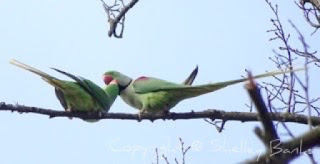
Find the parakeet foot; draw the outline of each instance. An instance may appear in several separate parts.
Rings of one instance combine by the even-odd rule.
[[[166,116],[170,116],[170,112],[168,107],[167,104],[163,110],[163,114]]]
[[[104,113],[108,113],[103,111],[98,111],[98,116],[101,117],[102,117]]]
[[[69,108],[65,109],[66,112],[71,112],[73,111]],[[72,117],[67,117],[71,120],[72,120]]]
[[[140,123],[141,119],[141,112],[139,112],[138,115],[138,120]]]
[[[145,110],[143,109],[138,112],[138,116],[139,120],[138,119],[139,123],[142,119],[142,116],[145,112]]]
[[[163,113],[163,115],[168,116],[172,115],[171,114],[169,110],[164,110]]]
[[[85,112],[83,113],[87,113],[89,115],[96,115],[97,113],[98,117],[102,117],[102,116],[104,112],[102,111],[97,111],[91,110],[93,111]],[[90,123],[94,123],[99,121],[99,119],[82,119],[85,121]]]

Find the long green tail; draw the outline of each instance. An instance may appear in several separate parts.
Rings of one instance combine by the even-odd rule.
[[[176,88],[171,88],[163,89],[169,92],[172,92],[179,97],[181,96],[182,99],[194,97],[221,89],[226,87],[230,85],[232,85],[243,82],[248,80],[248,78],[241,78],[243,79],[239,79],[222,82],[215,83],[202,85],[193,86],[189,86]],[[255,79],[257,79],[272,76],[282,74],[304,70],[305,69],[301,68],[299,69],[295,69],[291,71],[290,70],[286,71],[274,71],[258,75],[252,77]]]
[[[42,77],[43,81],[44,80],[55,87],[57,87],[61,89],[63,88],[61,81],[62,83],[62,81],[52,76],[37,69],[25,64],[13,59],[13,60],[10,61],[10,64],[12,64],[16,66],[29,71],[38,75]]]

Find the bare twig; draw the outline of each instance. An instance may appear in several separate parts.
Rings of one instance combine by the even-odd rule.
[[[309,107],[320,115],[319,109],[320,108],[313,104],[317,101],[312,101],[320,98],[306,98],[304,94],[299,93],[299,90],[295,84],[295,81],[302,81],[293,73],[289,74],[291,76],[283,75],[283,78],[275,77],[275,79],[281,84],[273,83],[264,83],[264,86],[261,87],[265,89],[268,96],[268,103],[270,111],[273,110],[277,112],[287,109],[286,111],[294,113],[301,113],[305,111],[305,109],[309,109]],[[299,62],[302,57],[305,61],[305,66],[311,64],[320,65],[320,59],[316,57],[317,51],[311,52],[294,48],[289,43],[290,34],[285,34],[284,30],[285,31],[279,18],[278,5],[273,5],[267,0],[266,1],[275,16],[271,21],[273,25],[274,29],[268,30],[268,32],[272,32],[275,36],[270,39],[271,41],[280,40],[283,45],[279,47],[280,50],[285,51],[285,54],[281,54],[274,50],[275,55],[273,58],[269,58],[279,69],[283,67],[292,67],[294,61],[299,60]],[[274,100],[283,104],[282,106],[278,105],[276,107],[270,106]]]
[[[290,47],[288,41],[290,37],[290,34],[286,34],[283,29],[283,27],[279,17],[278,11],[278,7],[277,5],[273,6],[269,0],[266,0],[270,8],[274,14],[275,15],[275,19],[271,19],[271,23],[272,22],[275,29],[270,30],[267,32],[274,32],[275,36],[276,37],[269,39],[271,40],[275,40],[280,39],[283,43],[287,50],[288,57],[286,58],[288,63],[286,66],[287,68],[288,66],[291,71],[293,68],[293,63],[292,65],[293,60],[292,58],[291,51],[287,49]],[[290,112],[291,110],[293,98],[293,89],[295,81],[294,77],[293,72],[290,72],[290,76],[288,81],[289,85],[289,91],[288,102],[287,100],[288,106],[287,111]],[[282,76],[287,80],[288,79],[286,75]],[[279,69],[281,66],[282,65],[278,65]],[[284,83],[284,80],[281,82]]]
[[[306,20],[312,27],[316,28],[315,32],[314,33],[320,28],[320,1],[318,0],[300,0],[300,4],[296,3],[300,9],[302,9],[304,13],[304,16]],[[317,22],[315,23],[312,21],[311,20],[310,15],[313,15],[315,19],[313,19]],[[306,4],[311,4],[312,7],[310,8],[306,8]]]
[[[308,68],[309,58],[307,57],[305,57],[305,84],[303,84],[300,80],[298,81],[302,87],[305,93],[306,105],[307,105],[308,113],[309,119],[308,117],[308,122],[310,130],[312,129],[311,121],[310,119],[311,115],[311,111],[309,93],[309,79]],[[292,26],[296,31],[299,35],[299,39],[303,45],[305,54],[308,54],[308,48],[309,46],[307,45],[303,36],[294,24],[290,21],[290,23]]]
[[[157,147],[155,150],[156,154],[156,164],[159,164],[159,155]]]
[[[108,16],[108,21],[110,25],[110,28],[108,32],[108,36],[111,37],[113,36],[117,38],[122,38],[123,36],[124,29],[125,17],[126,13],[140,0],[132,0],[127,4],[125,4],[123,0],[115,0],[114,4],[110,6],[111,5],[108,5],[102,0],[101,1],[106,12]],[[116,31],[117,31],[117,29],[118,25],[122,25],[121,26],[120,34],[118,35]]]
[[[181,145],[182,159],[182,164],[185,164],[185,160],[186,154],[191,148],[191,146],[187,147],[185,150],[184,146],[184,142],[180,137],[179,140]],[[177,163],[177,160],[176,161]]]
[[[170,164],[167,157],[163,154],[162,156],[166,163],[166,164]]]
[[[185,150],[184,144],[185,144],[183,140],[181,139],[183,138],[179,138],[180,143],[181,147],[182,159],[182,164],[185,164],[186,155],[187,153],[191,148],[191,146],[188,146]],[[163,154],[162,156],[166,163],[169,164],[170,164],[170,163],[167,157]],[[176,157],[174,160],[176,164],[179,164],[178,160]],[[158,152],[156,148],[157,160],[158,163]]]
[[[224,130],[224,126],[226,122],[225,120],[219,121],[211,121],[207,119],[204,119],[206,122],[214,126],[215,126],[215,127],[219,133],[223,132],[221,131]],[[221,123],[221,125],[220,126],[216,124]]]

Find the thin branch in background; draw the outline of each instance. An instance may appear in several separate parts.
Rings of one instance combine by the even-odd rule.
[[[186,148],[185,149],[184,140],[183,142],[182,138],[179,138],[180,143],[181,147],[182,159],[181,158],[182,164],[185,164],[186,155],[191,148],[191,146],[189,146]],[[169,160],[168,160],[167,156],[166,156],[163,154],[162,153],[162,157],[167,164],[170,164]],[[159,163],[158,156],[159,152],[158,154],[158,150],[156,147],[156,154],[157,164]],[[174,160],[176,164],[179,164],[178,160],[176,157]]]
[[[295,2],[299,8],[303,11],[304,16],[306,20],[311,26],[315,28],[315,31],[311,34],[313,35],[320,27],[320,4],[319,0],[300,0],[300,3]],[[307,8],[306,5],[307,4],[311,4],[311,7]],[[312,21],[311,19],[312,19],[314,20]],[[310,17],[314,17],[312,18]]]
[[[175,160],[176,164],[180,164],[179,163],[177,159],[176,157]]]
[[[288,83],[287,79],[282,80],[277,79],[280,84],[270,83],[264,83],[265,87],[263,88],[266,90],[268,97],[268,101],[270,105],[273,100],[280,102],[285,105],[283,106],[288,108],[287,112],[298,113],[304,113],[305,109],[308,109],[308,122],[310,122],[311,110],[316,111],[319,117],[319,107],[313,104],[318,101],[320,97],[312,99],[309,98],[309,79],[308,64],[314,64],[319,67],[320,60],[316,57],[317,51],[311,52],[308,51],[308,47],[303,36],[297,28],[293,23],[289,21],[291,25],[299,35],[299,39],[303,46],[303,50],[300,50],[290,45],[289,42],[290,34],[286,35],[289,37],[283,37],[284,31],[282,27],[281,22],[278,15],[278,6],[274,7],[269,1],[266,1],[273,12],[276,18],[275,20],[272,20],[273,25],[275,28],[274,30],[270,30],[267,32],[274,32],[275,37],[271,38],[270,41],[281,40],[284,46],[280,46],[279,49],[286,52],[285,54],[280,54],[274,50],[275,57],[269,59],[276,64],[277,68],[279,68],[283,65],[287,66],[292,64],[293,61],[300,61],[303,59],[305,60],[304,64],[305,70],[305,85],[295,74],[291,74],[295,77],[290,76],[290,78],[295,79],[300,85],[304,92],[304,95],[301,94],[294,84]],[[284,91],[289,91],[292,101],[285,101],[283,97],[286,92]],[[280,121],[280,122],[287,131],[292,138],[296,138],[294,136],[284,122]],[[316,10],[306,10],[303,5],[303,8],[305,12],[307,20],[309,21],[309,13],[312,12],[316,13]],[[311,162],[312,163],[316,163],[312,154],[307,154]],[[276,108],[271,108],[274,112],[278,112],[282,107],[278,107]],[[274,95],[272,98],[268,95]],[[313,127],[309,125],[310,129]],[[273,92],[276,91],[276,93]]]
[[[274,101],[279,102],[283,105],[277,105],[277,107],[269,107],[269,109],[273,109],[277,112],[281,112],[282,110],[286,109],[287,112],[298,113],[303,113],[305,109],[308,109],[307,105],[319,115],[320,114],[319,109],[316,105],[312,105],[316,102],[311,100],[318,100],[319,97],[311,99],[312,98],[306,99],[304,93],[303,97],[299,90],[295,84],[295,80],[297,80],[297,76],[293,73],[289,75],[291,76],[283,75],[283,78],[275,77],[275,79],[280,84],[274,83],[265,83],[260,87],[265,89],[267,93],[268,97],[268,104]],[[281,69],[283,67],[292,67],[294,61],[298,62],[302,60],[308,58],[308,61],[304,64],[309,64],[313,63],[316,65],[320,65],[320,60],[316,56],[317,51],[310,53],[308,51],[302,50],[295,48],[289,44],[290,34],[285,34],[281,21],[279,18],[278,5],[273,5],[267,0],[266,1],[275,16],[271,21],[273,25],[274,29],[266,31],[271,32],[275,35],[269,40],[272,41],[280,40],[283,45],[279,47],[279,50],[285,51],[284,55],[274,50],[275,56],[269,59],[275,64],[277,68]],[[286,100],[285,99],[286,97],[290,97]]]
[[[159,164],[159,155],[157,147],[155,150],[156,156],[156,164]],[[152,162],[152,164],[153,164],[153,163]]]
[[[170,164],[167,157],[163,154],[162,156],[166,163],[166,164]]]
[[[125,20],[125,17],[126,13],[140,0],[132,0],[128,3],[126,4],[125,5],[124,0],[115,0],[113,4],[111,5],[109,5],[102,0],[101,0],[103,7],[106,13],[107,13],[109,25],[110,25],[110,28],[108,32],[108,36],[110,37],[114,36],[116,38],[122,38],[123,36]],[[121,26],[120,33],[121,34],[117,34],[117,28],[119,24]]]
[[[302,87],[305,93],[306,103],[308,111],[308,122],[310,130],[312,130],[311,119],[311,110],[309,98],[309,71],[308,66],[309,62],[309,58],[307,55],[305,58],[305,66],[304,64],[305,70],[305,84],[303,84],[300,80],[298,81]],[[294,24],[290,21],[289,21],[292,26],[296,31],[299,35],[299,39],[303,45],[304,51],[305,54],[309,54],[308,51],[309,46],[307,45],[303,36],[301,33]],[[298,77],[297,79],[299,79]]]
[[[252,112],[253,110],[253,104],[251,100],[250,103],[250,104],[245,103],[245,106],[249,108],[249,112]]]
[[[279,16],[278,9],[278,5],[273,6],[271,2],[268,1],[270,0],[266,0],[267,3],[274,14],[275,18],[273,19],[271,19],[271,21],[275,29],[269,30],[266,32],[273,32],[275,36],[276,37],[271,38],[270,41],[279,40],[281,40],[286,48],[287,48],[287,54],[289,54],[285,58],[288,64],[289,65],[285,65],[287,68],[288,66],[291,71],[293,68],[293,63],[292,65],[293,60],[292,57],[291,52],[292,51],[288,50],[288,47],[290,47],[288,42],[290,37],[290,34],[286,34],[284,30],[281,22]],[[283,76],[288,82],[289,90],[289,94],[287,103],[288,105],[287,112],[291,112],[293,97],[293,90],[295,83],[294,73],[290,71],[290,75],[289,80],[287,76]],[[277,67],[281,68],[281,65],[283,64],[278,64]],[[279,58],[277,58],[277,61],[279,61]]]
[[[304,58],[306,57],[310,59],[311,59],[308,63],[308,64],[311,63],[320,63],[320,59],[315,56],[317,53],[317,51],[311,52],[303,52],[297,49],[293,49],[292,47],[289,47],[289,50],[299,56]],[[315,65],[318,66],[319,68],[319,65]]]
[[[185,149],[184,145],[184,141],[180,138],[179,139],[181,145],[182,159],[182,164],[185,164],[185,160],[187,152],[191,149],[191,146],[190,146]],[[178,162],[176,158],[175,159],[176,163],[178,164]]]
[[[210,124],[214,126],[220,134],[222,131],[223,129],[224,131],[224,126],[226,122],[225,120],[219,121],[211,121],[207,119],[205,119],[203,120]],[[220,126],[217,124],[221,123],[221,125]]]

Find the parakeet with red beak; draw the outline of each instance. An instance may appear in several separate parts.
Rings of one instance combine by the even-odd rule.
[[[119,72],[115,71],[109,71],[104,74],[103,79],[105,84],[108,85],[112,80],[116,79],[118,83],[120,91],[120,97],[129,105],[139,110],[140,110],[139,115],[141,119],[141,114],[146,112],[149,113],[156,113],[161,112],[168,113],[169,110],[175,106],[181,101],[190,98],[195,97],[221,89],[226,87],[232,85],[246,81],[249,79],[245,78],[215,83],[193,86],[175,83],[151,77],[141,76],[135,80]],[[277,75],[287,73],[292,71],[275,71],[258,75],[253,77],[255,79]],[[302,69],[292,70],[295,71],[304,70]]]
[[[87,112],[91,111],[104,112],[108,112],[113,103],[116,99],[119,93],[119,85],[117,83],[116,79],[112,80],[108,86],[102,89],[98,86],[89,80],[81,77],[77,77],[69,73],[60,70],[55,68],[51,68],[54,70],[65,75],[74,80],[75,81],[69,81],[61,80],[43,72],[28,65],[22,63],[16,60],[11,60],[10,63],[14,65],[29,71],[38,75],[45,81],[54,87],[56,96],[65,110],[68,111],[78,111]]]

